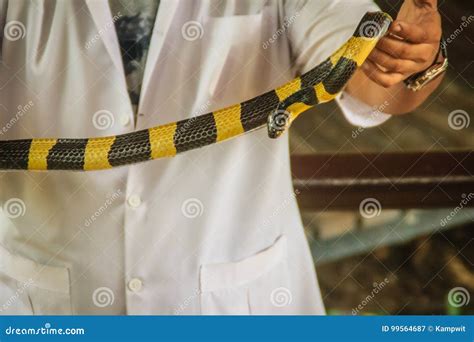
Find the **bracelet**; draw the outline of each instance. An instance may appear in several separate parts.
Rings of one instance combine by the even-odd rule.
[[[426,69],[407,78],[404,82],[407,88],[413,91],[417,91],[421,89],[444,72],[448,66],[448,56],[446,44],[445,40],[442,38],[440,42],[440,47],[435,59],[431,66]],[[444,58],[442,62],[438,62],[440,55]]]

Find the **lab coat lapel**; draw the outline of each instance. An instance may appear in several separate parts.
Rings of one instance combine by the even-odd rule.
[[[175,16],[178,14],[177,10],[179,5],[183,1],[175,0],[161,0],[158,10],[152,35],[145,68],[141,91],[139,110],[143,107],[143,102],[150,90],[150,85],[152,80],[152,76],[154,72],[159,58],[162,51],[165,40],[171,27],[172,22],[175,20]]]
[[[127,84],[120,47],[117,36],[114,22],[108,0],[86,0],[87,5],[96,27],[97,33],[104,44],[107,51],[110,57],[111,58],[121,83],[116,85],[121,88],[122,94],[127,94],[127,99],[130,115],[133,121],[133,109],[131,100],[128,95]]]
[[[104,0],[85,0],[96,27],[98,34],[103,42],[115,66],[120,73],[124,76],[124,71],[120,48],[115,30],[114,23],[108,1]]]

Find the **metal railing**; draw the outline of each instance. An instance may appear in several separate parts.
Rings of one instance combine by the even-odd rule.
[[[474,192],[474,150],[449,152],[425,152],[391,153],[297,155],[292,156],[292,169],[295,190],[299,191],[298,201],[301,209],[314,211],[327,210],[345,210],[358,209],[360,202],[369,197],[376,198],[384,208],[397,208],[401,209],[416,208],[449,208],[456,207],[463,198]],[[466,206],[474,207],[474,201],[468,201]]]

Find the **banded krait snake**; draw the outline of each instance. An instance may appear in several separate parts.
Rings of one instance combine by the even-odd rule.
[[[164,125],[117,136],[77,139],[29,139],[0,141],[0,169],[53,170],[100,170],[174,155],[235,137],[247,132],[267,126],[269,137],[274,138],[280,135],[299,114],[320,103],[331,101],[340,93],[358,67],[363,63],[378,41],[386,32],[392,20],[389,15],[382,12],[374,12],[365,14],[351,38],[326,60],[308,72],[278,88],[246,101],[220,110]]]

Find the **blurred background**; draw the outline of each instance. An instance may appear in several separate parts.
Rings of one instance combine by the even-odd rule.
[[[432,188],[438,192],[444,192],[449,201],[440,201],[437,197],[425,205],[406,205],[404,198],[409,202],[411,195],[418,196],[415,185],[413,192],[405,192],[387,207],[374,196],[372,206],[365,212],[360,198],[344,205],[326,205],[310,207],[303,196],[298,196],[304,224],[313,253],[324,300],[329,314],[474,314],[474,196],[473,182],[463,182],[459,175],[455,180],[448,171]],[[390,170],[391,154],[397,155],[392,162],[397,164],[405,154],[416,153],[429,158],[428,168],[435,172],[453,161],[465,176],[472,176],[474,171],[471,167],[474,147],[474,123],[470,122],[474,114],[474,65],[473,61],[474,41],[474,2],[470,0],[459,1],[439,1],[450,65],[443,83],[432,97],[420,108],[410,115],[394,117],[381,126],[369,129],[362,129],[349,124],[334,104],[318,106],[316,110],[307,113],[293,124],[290,137],[294,168],[301,168],[295,162],[295,157],[302,155],[318,155],[337,156],[371,154],[377,156],[388,153],[386,167]],[[395,16],[402,1],[376,1],[383,10]],[[452,193],[442,183],[457,182],[453,187],[459,190]],[[396,194],[398,190],[395,186],[385,193],[387,198]],[[424,182],[422,169],[415,181]],[[402,172],[396,181],[403,181],[406,172]],[[308,189],[303,186],[302,194]],[[352,168],[348,162],[348,172]]]

